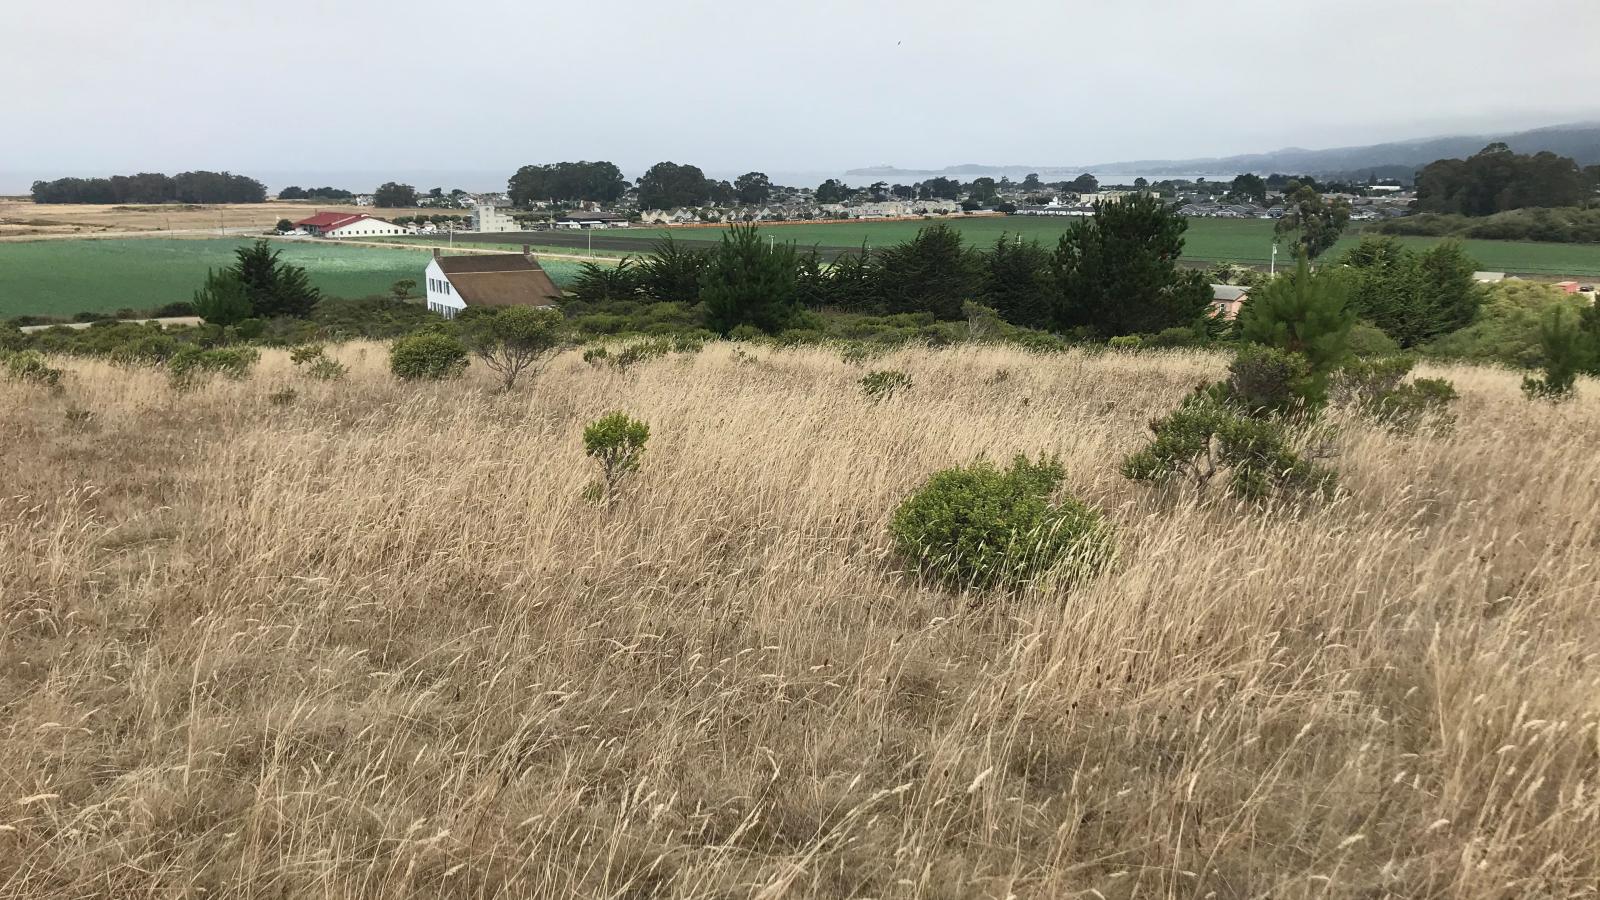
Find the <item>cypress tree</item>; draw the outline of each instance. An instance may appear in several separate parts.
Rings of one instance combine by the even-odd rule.
[[[236,249],[236,263],[228,270],[235,274],[243,286],[257,317],[264,318],[283,316],[302,318],[309,316],[320,299],[320,291],[310,284],[308,276],[303,268],[286,264],[280,260],[281,252],[272,250],[265,239]]]
[[[1028,328],[1047,329],[1053,324],[1052,286],[1049,254],[1035,241],[1027,241],[1002,235],[985,259],[984,297],[986,305],[993,307],[1007,322]]]
[[[1096,204],[1094,217],[1073,223],[1059,241],[1052,266],[1057,287],[1056,325],[1058,329],[1087,328],[1105,337],[1158,332],[1168,328],[1192,325],[1208,313],[1212,293],[1200,273],[1180,271],[1177,264],[1183,249],[1187,220],[1160,199],[1149,195],[1136,195],[1114,202]]]
[[[721,243],[711,254],[701,282],[700,294],[708,327],[724,335],[747,323],[768,333],[775,333],[791,325],[798,312],[798,261],[794,245],[770,243],[760,235],[756,226],[735,224],[723,235]]]

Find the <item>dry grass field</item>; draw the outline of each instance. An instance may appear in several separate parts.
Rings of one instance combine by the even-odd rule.
[[[321,211],[363,212],[386,217],[437,213],[441,210],[395,209],[378,210],[346,204],[291,201],[273,201],[249,204],[171,204],[149,205],[39,204],[24,198],[0,198],[0,239],[13,238],[83,237],[103,233],[186,231],[248,228],[256,230],[270,229],[281,219],[300,220]]]
[[[72,360],[64,394],[0,381],[0,697],[0,897],[1070,898],[1593,898],[1600,883],[1600,453],[1600,384],[1563,407],[1527,403],[1510,372],[1444,368],[1463,394],[1455,432],[1404,437],[1347,422],[1338,440],[1343,497],[1312,510],[1244,509],[1229,501],[1159,495],[1116,474],[1119,456],[1144,441],[1145,424],[1223,363],[1208,355],[1028,356],[1012,349],[906,350],[880,363],[912,374],[911,392],[874,406],[854,386],[863,371],[823,349],[737,354],[726,344],[621,371],[592,368],[570,353],[509,395],[476,369],[462,382],[417,387],[392,380],[381,345],[336,347],[353,372],[342,383],[310,383],[270,352],[252,378],[174,394],[161,375]],[[1067,594],[1036,586],[1016,596],[958,594],[914,577],[890,554],[884,526],[894,506],[932,471],[977,456],[1059,452],[1072,490],[1116,523],[1121,557],[1107,573]],[[582,424],[616,407],[650,422],[652,439],[631,489],[611,508],[586,502]],[[287,406],[266,399],[287,385],[299,392]]]

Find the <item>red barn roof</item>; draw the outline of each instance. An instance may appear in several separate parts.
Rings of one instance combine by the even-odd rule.
[[[365,214],[358,214],[335,212],[323,212],[295,223],[295,227],[307,227],[328,230],[372,217]]]

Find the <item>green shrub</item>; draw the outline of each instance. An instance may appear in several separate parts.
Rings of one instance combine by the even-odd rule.
[[[1240,348],[1229,368],[1229,378],[1226,383],[1226,396],[1250,415],[1286,414],[1315,405],[1316,391],[1310,380],[1310,365],[1303,356],[1271,347],[1247,343]]]
[[[1160,483],[1184,479],[1203,490],[1218,473],[1227,472],[1231,492],[1245,500],[1319,492],[1331,493],[1337,479],[1333,472],[1304,460],[1290,448],[1285,427],[1281,422],[1244,415],[1235,407],[1202,393],[1196,394],[1167,417],[1150,424],[1155,437],[1149,446],[1126,457],[1121,472],[1132,480]]]
[[[1522,389],[1529,398],[1559,402],[1574,396],[1577,376],[1590,364],[1590,350],[1587,337],[1564,308],[1555,307],[1549,310],[1540,331],[1540,341],[1543,354],[1543,375],[1524,377]]]
[[[1142,346],[1154,349],[1182,349],[1202,347],[1209,343],[1209,336],[1193,327],[1172,327],[1163,330],[1142,340]]]
[[[1108,562],[1113,550],[1112,533],[1097,510],[1069,497],[1053,503],[1050,498],[1064,479],[1064,470],[1054,458],[1042,458],[1036,463],[1019,454],[1005,472],[985,460],[937,472],[896,510],[888,528],[898,553],[918,566],[958,584],[982,587],[1023,584],[1052,571],[1071,582],[1092,574]]]
[[[185,345],[173,354],[167,361],[169,380],[175,389],[185,389],[193,386],[209,374],[220,374],[232,380],[246,379],[259,357],[259,351],[252,348],[236,347],[227,347],[204,349],[194,345]]]
[[[466,348],[452,336],[436,332],[422,332],[395,340],[390,350],[390,367],[393,374],[404,380],[425,380],[436,381],[456,378],[462,375],[468,366],[468,356]]]
[[[887,400],[898,392],[910,391],[912,380],[908,374],[898,370],[876,370],[870,372],[860,380],[859,384],[864,395],[875,401]]]
[[[323,357],[325,348],[322,344],[304,344],[291,349],[289,354],[292,364],[298,367],[309,364]]]
[[[5,359],[7,375],[11,380],[53,388],[59,388],[65,374],[63,370],[49,365],[42,354],[36,351],[27,350],[8,354]]]
[[[176,353],[180,345],[176,339],[165,334],[156,333],[139,336],[125,343],[110,352],[110,358],[114,364],[131,367],[160,365]]]
[[[22,350],[28,347],[29,343],[28,335],[21,331],[19,326],[9,323],[0,323],[0,354]]]
[[[1452,383],[1445,379],[1431,378],[1417,378],[1381,396],[1363,410],[1377,421],[1398,432],[1410,432],[1427,423],[1443,428],[1452,424],[1455,420],[1448,407],[1459,397]]]
[[[465,346],[489,368],[500,376],[504,390],[510,391],[524,370],[534,370],[559,347],[563,339],[563,317],[558,311],[522,306],[470,310],[459,319],[460,334]]]
[[[1352,326],[1348,335],[1347,348],[1349,353],[1356,357],[1376,356],[1381,357],[1392,356],[1401,353],[1401,347],[1397,342],[1378,327],[1364,320],[1357,320]]]
[[[316,380],[331,381],[343,379],[348,371],[348,367],[334,359],[325,355],[324,348],[322,344],[307,344],[292,348],[290,352],[291,362],[298,368],[302,369],[308,377]]]
[[[1143,340],[1138,335],[1122,335],[1110,338],[1107,344],[1111,349],[1122,350],[1135,350],[1140,349],[1143,344]]]
[[[611,497],[626,476],[638,470],[650,432],[647,424],[633,419],[617,410],[591,423],[584,429],[583,438],[586,454],[598,462],[602,468],[603,485],[594,486],[606,497]]]

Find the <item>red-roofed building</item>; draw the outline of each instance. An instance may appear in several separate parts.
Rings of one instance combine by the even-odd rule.
[[[405,229],[384,220],[361,213],[323,212],[295,223],[295,227],[316,236],[332,238],[357,238],[375,236],[403,235],[407,233]]]

